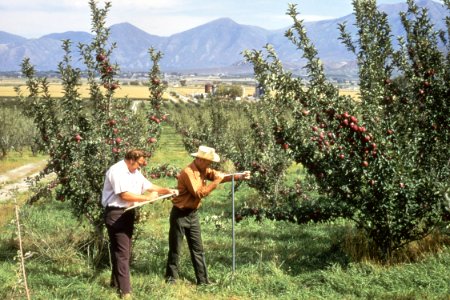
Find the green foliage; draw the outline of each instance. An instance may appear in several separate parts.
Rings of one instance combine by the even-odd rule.
[[[335,210],[344,213],[351,212],[351,216],[372,240],[380,258],[388,259],[393,252],[407,243],[422,238],[442,220],[445,193],[449,188],[450,158],[450,107],[448,103],[450,62],[438,48],[439,38],[446,35],[434,31],[425,11],[420,11],[413,1],[408,1],[408,12],[401,15],[406,32],[406,41],[400,38],[401,48],[396,51],[392,45],[389,25],[385,14],[376,10],[376,1],[353,1],[358,29],[358,35],[356,41],[345,29],[345,24],[340,26],[342,40],[349,50],[354,52],[358,59],[361,98],[357,101],[338,95],[338,90],[326,81],[322,65],[315,49],[308,37],[302,21],[298,19],[295,5],[290,5],[288,13],[295,23],[285,35],[301,50],[307,62],[305,66],[308,76],[307,83],[285,71],[274,50],[270,45],[266,46],[267,54],[265,58],[262,51],[247,51],[244,56],[253,63],[256,77],[265,91],[263,102],[271,118],[273,126],[279,128],[278,133],[290,146],[289,154],[297,163],[301,163],[316,180],[320,193],[334,203]],[[440,39],[448,47],[447,39]]]
[[[222,84],[218,86],[217,85],[216,91],[215,89],[214,95],[220,98],[230,99],[234,99],[237,97],[242,97],[243,93],[243,89],[242,86],[238,85],[228,85]]]
[[[22,152],[26,148],[34,150],[34,142],[37,132],[32,120],[24,116],[18,108],[14,106],[13,108],[5,107],[0,108],[0,159],[4,159],[8,152],[13,151]]]
[[[90,1],[92,16],[92,30],[95,35],[90,44],[80,44],[79,49],[86,67],[90,94],[90,99],[82,99],[78,90],[81,80],[81,70],[71,67],[70,41],[62,42],[65,55],[59,67],[65,96],[58,100],[51,98],[48,92],[48,84],[46,78],[36,78],[34,68],[26,58],[22,65],[22,71],[27,79],[28,96],[21,96],[27,115],[32,117],[41,135],[40,146],[51,155],[45,173],[54,172],[57,176],[56,180],[41,187],[29,202],[37,201],[41,196],[48,195],[50,190],[55,190],[57,200],[69,202],[75,216],[86,218],[92,226],[93,242],[98,243],[95,247],[98,251],[98,259],[103,254],[104,244],[102,232],[103,223],[101,201],[100,201],[105,171],[113,164],[122,158],[126,151],[135,148],[145,149],[150,153],[156,149],[157,143],[148,141],[150,137],[160,137],[160,124],[163,114],[160,109],[160,97],[163,87],[155,84],[150,86],[150,105],[143,104],[135,111],[131,110],[132,104],[129,99],[115,99],[114,94],[119,85],[115,77],[119,67],[108,60],[115,47],[114,43],[107,49],[109,30],[104,27],[105,19],[110,6],[108,1],[103,9],[98,8],[95,1]],[[158,64],[161,55],[150,48],[150,54],[154,65],[150,73],[153,79],[160,74]]]
[[[260,103],[252,103],[229,101],[224,101],[213,97],[195,105],[178,105],[167,109],[172,113],[171,121],[182,135],[186,150],[191,153],[196,151],[199,145],[208,145],[215,148],[218,153],[220,153],[222,162],[220,168],[227,172],[250,170],[252,174],[252,179],[246,183],[250,186],[257,189],[260,193],[261,199],[265,205],[276,206],[279,199],[284,196],[279,192],[287,190],[283,183],[284,175],[291,162],[287,155],[279,151],[283,146],[275,142],[273,129],[267,129],[271,124],[270,117],[263,112]],[[237,186],[242,183],[238,181]]]
[[[172,205],[170,201],[160,202],[140,208],[140,215],[145,217],[137,226],[138,235],[134,235],[131,267],[134,299],[185,299],[367,299],[416,298],[445,299],[449,291],[450,256],[449,247],[440,245],[440,251],[431,255],[428,249],[421,254],[423,258],[415,262],[385,266],[365,261],[355,261],[345,250],[344,244],[350,239],[352,246],[358,246],[353,241],[354,223],[340,219],[333,222],[298,224],[280,221],[245,219],[235,225],[236,259],[236,272],[232,274],[231,198],[229,192],[232,184],[226,183],[219,186],[216,191],[205,199],[200,210],[204,245],[209,275],[216,285],[197,288],[187,245],[183,244],[180,260],[182,281],[175,285],[164,284],[164,270],[168,248],[167,238],[169,227],[168,216]],[[81,220],[72,214],[70,203],[48,199],[31,206],[25,206],[20,209],[21,226],[23,230],[23,246],[27,252],[25,266],[32,299],[119,299],[115,290],[109,287],[110,271],[105,265],[95,268],[90,263],[90,254],[93,250],[90,232],[92,227],[85,220]],[[0,228],[0,299],[24,299],[23,283],[17,277],[20,270],[15,259],[18,247],[15,222]],[[149,165],[156,165],[160,162],[169,162],[180,169],[193,159],[185,150],[180,137],[171,127],[163,126],[160,146],[149,161]],[[236,194],[236,204],[240,206],[249,201],[257,192],[247,186],[242,186]],[[163,186],[173,186],[177,181],[173,178],[167,177],[151,181],[159,185],[161,180],[165,182]],[[449,230],[441,232],[448,245]]]

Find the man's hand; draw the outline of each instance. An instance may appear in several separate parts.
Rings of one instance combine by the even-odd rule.
[[[221,172],[216,172],[215,179],[214,177],[214,182],[220,182],[218,183],[222,182],[223,178],[224,180],[225,174]]]
[[[147,201],[150,201],[154,199],[158,198],[159,194],[156,192],[152,192],[147,195],[146,194],[147,198],[148,196]]]
[[[251,172],[249,171],[244,171],[241,178],[243,180],[249,180],[251,177]]]

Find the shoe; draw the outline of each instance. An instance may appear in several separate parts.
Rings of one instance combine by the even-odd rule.
[[[132,298],[131,293],[125,293],[127,294],[123,294],[121,297],[122,299],[131,300]]]
[[[168,284],[172,284],[170,285],[176,284],[176,279],[172,277],[168,277],[169,278],[166,278],[165,282]]]
[[[203,282],[198,282],[197,285],[200,286],[212,286],[218,284],[214,282],[207,280],[209,281]]]

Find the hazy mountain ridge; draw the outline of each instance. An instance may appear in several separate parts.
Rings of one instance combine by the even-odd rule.
[[[261,27],[239,24],[229,18],[221,18],[194,28],[166,37],[159,36],[150,34],[128,23],[122,23],[111,26],[111,32],[110,41],[115,42],[117,46],[113,53],[112,61],[117,61],[122,71],[148,71],[151,65],[148,49],[152,47],[162,52],[161,69],[165,71],[193,71],[197,70],[232,73],[247,72],[251,71],[251,67],[243,63],[242,51],[248,49],[260,50],[268,43],[273,45],[283,63],[292,68],[301,68],[302,55],[288,39],[284,37],[284,29],[274,30],[267,30]],[[15,71],[20,69],[20,64],[24,57],[28,57],[39,71],[55,70],[64,53],[61,48],[61,40],[70,39],[73,44],[72,56],[74,66],[83,67],[80,61],[77,47],[78,43],[88,43],[92,37],[90,33],[73,31],[47,34],[37,39],[28,39],[15,35],[0,31],[0,71]],[[339,40],[338,24],[346,22],[349,31],[355,33],[353,13],[337,19],[313,22],[304,22],[309,37],[319,51],[319,56],[324,62],[327,72],[349,72],[349,68],[356,68],[353,54],[349,53]],[[388,14],[393,36],[397,36],[403,33],[399,15],[399,11],[405,11],[407,7],[405,3],[379,5],[379,8]],[[442,4],[429,0],[419,0],[416,4],[427,8],[430,16],[437,28],[444,29],[446,12]]]

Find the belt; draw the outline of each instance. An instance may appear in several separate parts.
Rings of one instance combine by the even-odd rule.
[[[174,205],[173,208],[174,209],[177,211],[185,213],[189,213],[198,210],[195,208],[180,208]]]
[[[116,210],[124,210],[127,208],[123,207],[112,206],[109,206],[105,207],[106,212],[107,211]]]

